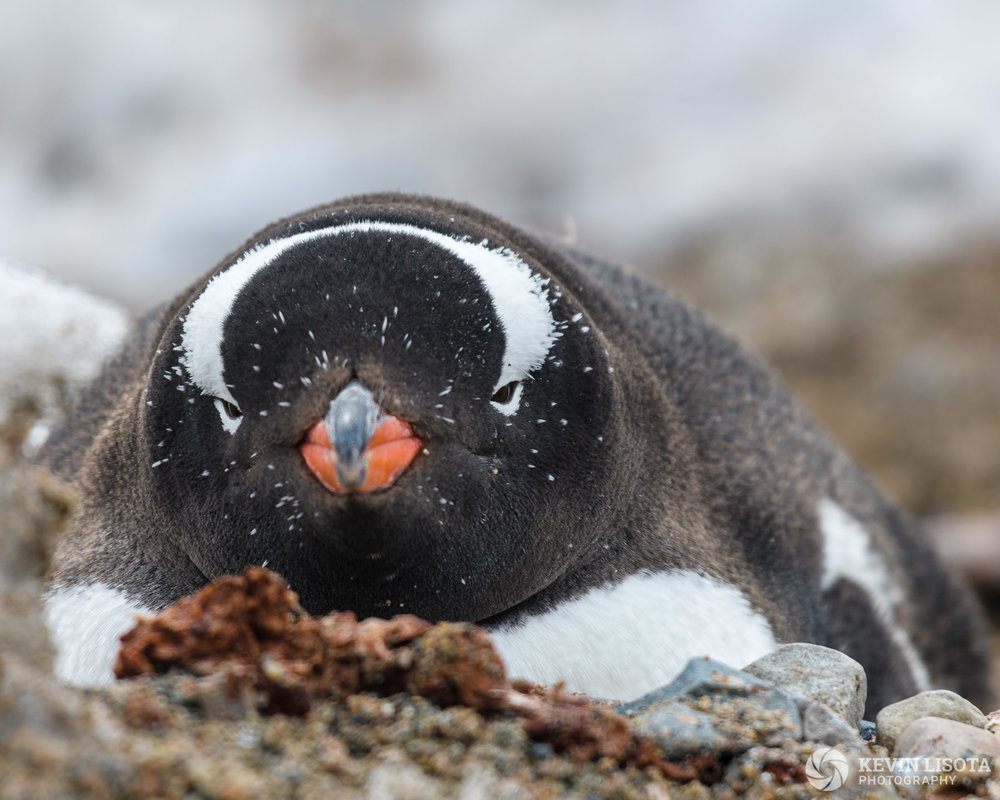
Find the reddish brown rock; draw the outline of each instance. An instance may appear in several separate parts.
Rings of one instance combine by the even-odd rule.
[[[916,720],[909,725],[897,741],[893,756],[897,758],[908,758],[923,757],[960,759],[978,756],[993,759],[1000,759],[1000,738],[984,729],[952,720],[933,717],[925,717]]]
[[[313,698],[366,690],[389,692],[405,689],[405,675],[414,660],[410,643],[433,627],[429,623],[407,614],[384,620],[373,618],[358,622],[353,612],[334,613],[320,618],[310,616],[300,607],[297,596],[276,575],[261,567],[250,567],[241,575],[220,578],[198,593],[174,603],[157,616],[143,619],[124,636],[115,668],[116,677],[125,678],[183,669],[198,676],[221,675],[234,696],[249,689],[259,694],[261,710],[297,714],[307,712]]]
[[[908,765],[907,775],[910,780],[900,785],[903,795],[909,797],[923,797],[933,792],[945,795],[966,796],[991,779],[996,765],[1000,764],[1000,738],[984,729],[952,720],[935,717],[923,717],[912,722],[898,738],[894,752],[897,764],[904,763]]]

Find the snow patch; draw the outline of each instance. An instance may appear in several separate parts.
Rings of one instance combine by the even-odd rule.
[[[35,450],[44,442],[48,427],[57,416],[65,395],[79,390],[96,376],[106,358],[117,350],[134,324],[130,315],[115,303],[95,297],[80,289],[63,283],[42,271],[0,257],[0,295],[3,299],[3,310],[0,314],[0,409],[0,425],[4,424],[17,403],[29,400],[40,407],[43,421],[29,434],[27,446]]]

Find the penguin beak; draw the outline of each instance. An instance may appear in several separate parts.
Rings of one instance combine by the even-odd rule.
[[[308,467],[327,489],[337,494],[366,493],[389,488],[410,464],[423,444],[407,423],[382,411],[369,390],[358,381],[352,381],[331,403],[325,416],[310,428],[299,448]]]

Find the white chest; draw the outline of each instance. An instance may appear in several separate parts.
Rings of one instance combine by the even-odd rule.
[[[55,672],[60,681],[83,688],[109,684],[113,677],[113,668],[120,642],[119,638],[134,625],[137,615],[151,615],[153,611],[129,600],[124,594],[101,583],[54,589],[44,598],[44,618],[56,649]]]
[[[739,668],[779,646],[766,619],[753,609],[739,588],[689,571],[635,574],[614,585],[595,589],[546,613],[530,617],[517,626],[502,626],[491,632],[495,645],[507,664],[509,675],[548,685],[563,679],[567,689],[610,699],[631,700],[672,680],[692,657],[707,656]]]

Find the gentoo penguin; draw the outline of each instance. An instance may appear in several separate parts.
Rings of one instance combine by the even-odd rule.
[[[631,699],[673,678],[689,658],[703,654],[740,667],[785,642],[811,641],[843,650],[868,668],[870,710],[930,686],[949,686],[975,701],[988,697],[986,640],[970,594],[943,569],[919,529],[881,496],[865,475],[827,438],[775,374],[675,296],[559,242],[534,235],[466,205],[418,196],[378,194],[350,198],[284,219],[262,231],[143,323],[141,334],[110,362],[48,448],[48,461],[78,484],[80,504],[55,555],[45,614],[58,650],[57,671],[66,681],[93,685],[109,678],[118,638],[136,614],[153,612],[215,578],[257,563],[281,573],[312,613],[351,609],[360,616],[411,613],[433,620],[470,620],[489,628],[511,674],[604,697]]]

